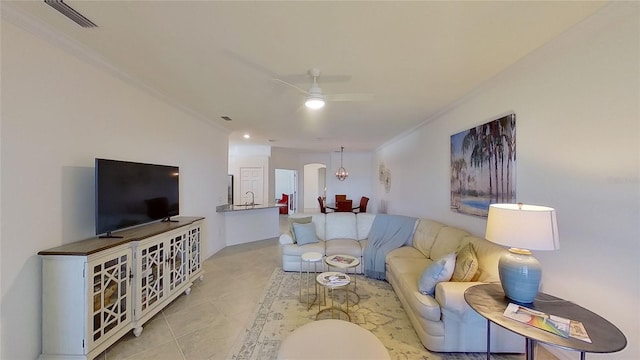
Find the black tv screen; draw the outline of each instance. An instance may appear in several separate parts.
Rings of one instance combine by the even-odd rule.
[[[113,231],[147,223],[162,219],[168,219],[179,214],[179,167],[173,166],[159,165],[95,158],[95,212],[96,234],[109,234]]]

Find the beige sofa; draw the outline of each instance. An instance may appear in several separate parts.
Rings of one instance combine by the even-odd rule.
[[[365,213],[334,212],[330,213],[299,214],[291,215],[290,218],[297,218],[312,217],[312,221],[315,226],[318,242],[300,246],[294,242],[291,231],[287,231],[280,235],[280,240],[283,271],[300,271],[300,256],[306,252],[318,252],[326,256],[340,254],[353,256],[362,260],[362,254],[365,247],[371,226],[375,218],[375,214]],[[362,263],[354,271],[362,275]]]
[[[418,219],[413,236],[405,245],[389,252],[386,257],[386,279],[392,286],[425,348],[438,352],[486,352],[486,320],[470,308],[464,300],[464,291],[469,287],[480,283],[499,282],[497,266],[499,257],[507,250],[484,239],[475,237],[463,230],[445,225],[428,219]],[[318,241],[301,246],[294,243],[291,232],[285,232],[280,237],[283,271],[300,271],[300,257],[304,252],[315,251],[326,255],[345,254],[361,258],[367,243],[372,224],[375,219],[375,214],[329,213],[312,215],[298,214],[294,217],[312,216]],[[421,274],[431,263],[447,254],[457,251],[470,242],[478,259],[478,271],[473,282],[441,282],[436,285],[434,296],[419,293],[418,284]],[[524,338],[492,324],[491,333],[491,352],[524,353]],[[363,273],[361,265],[356,272]]]
[[[507,250],[487,240],[476,237],[463,230],[430,220],[420,219],[415,230],[411,246],[404,246],[393,250],[386,255],[386,280],[392,285],[423,345],[429,350],[439,352],[486,352],[486,335],[487,321],[469,307],[464,298],[464,291],[471,286],[483,283],[499,282],[497,265],[499,257]],[[418,283],[422,273],[432,262],[471,243],[478,259],[478,270],[476,282],[441,282],[436,285],[435,296],[425,295],[419,292]],[[491,352],[524,353],[524,338],[492,323],[491,328]]]

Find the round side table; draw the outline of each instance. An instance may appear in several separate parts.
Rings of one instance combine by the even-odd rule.
[[[348,275],[349,273],[349,269],[353,269],[353,282],[354,284],[353,289],[349,290],[349,292],[355,295],[355,301],[351,303],[354,305],[359,304],[360,298],[357,292],[357,278],[356,269],[359,264],[360,266],[360,260],[357,258],[352,256],[340,254],[328,256],[324,259],[330,271],[332,268],[336,268]]]
[[[339,316],[340,313],[345,314],[349,322],[351,319],[349,312],[349,304],[348,287],[351,281],[349,276],[341,272],[323,272],[316,277],[316,282],[323,287],[323,292],[325,300],[325,305],[327,304],[326,299],[326,290],[329,289],[331,301],[331,306],[321,309],[320,301],[318,301],[318,312],[316,315],[316,321],[323,312],[331,312],[331,318],[334,319],[334,314],[337,310]],[[335,289],[346,288],[346,310],[335,304]]]
[[[302,287],[303,267],[306,267],[306,298],[307,310],[309,310],[317,299],[317,283],[314,283],[314,297],[313,301],[310,301],[310,292],[309,288],[310,274],[311,263],[314,267],[314,275],[318,273],[317,264],[322,260],[323,256],[320,252],[306,252],[301,255],[299,285],[299,298],[302,303]]]

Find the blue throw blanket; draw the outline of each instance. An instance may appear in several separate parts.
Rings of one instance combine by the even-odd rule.
[[[363,258],[365,271],[365,276],[376,279],[383,280],[386,278],[385,271],[385,257],[393,249],[400,247],[412,237],[416,220],[415,218],[405,216],[395,215],[377,214],[371,228],[368,239],[368,243],[363,254]]]

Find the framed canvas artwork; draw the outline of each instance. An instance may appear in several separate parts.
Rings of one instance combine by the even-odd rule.
[[[450,205],[452,211],[476,216],[487,217],[489,205],[493,203],[514,203],[516,198],[515,189],[516,149],[516,119],[515,114],[510,114],[500,118],[461,132],[451,136]]]

